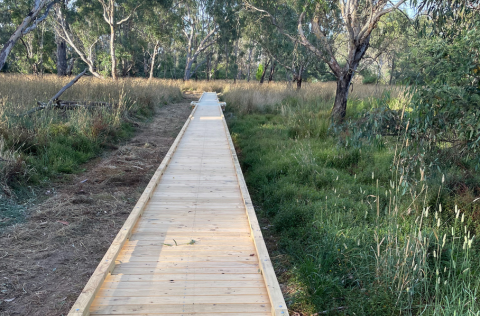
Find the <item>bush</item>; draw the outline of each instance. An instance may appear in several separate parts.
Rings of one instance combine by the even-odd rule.
[[[369,69],[368,68],[363,70],[359,73],[363,76],[362,83],[365,84],[373,84],[378,83],[379,78],[378,75],[373,72]]]

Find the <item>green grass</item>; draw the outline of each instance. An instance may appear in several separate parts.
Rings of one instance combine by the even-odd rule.
[[[426,188],[436,186],[422,179],[416,179],[416,185],[403,181],[402,172],[395,154],[395,148],[402,145],[401,138],[382,139],[383,145],[365,143],[359,148],[345,146],[329,129],[329,102],[288,100],[264,113],[242,114],[240,110],[229,121],[231,135],[240,152],[240,158],[248,186],[261,217],[266,218],[272,225],[283,259],[276,262],[279,269],[287,271],[287,284],[298,291],[287,297],[287,302],[292,310],[313,313],[326,311],[328,315],[452,315],[479,315],[478,244],[472,243],[463,250],[464,236],[469,241],[473,239],[473,233],[452,209],[439,210],[438,185],[434,191]],[[349,103],[350,117],[355,117],[358,108],[372,108],[372,100],[357,100]],[[447,237],[444,245],[442,237],[445,233]]]

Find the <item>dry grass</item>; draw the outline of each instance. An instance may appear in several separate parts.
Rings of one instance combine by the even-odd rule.
[[[201,91],[221,93],[228,106],[241,113],[250,113],[254,111],[264,111],[276,106],[280,106],[285,100],[294,98],[303,102],[309,102],[313,101],[327,103],[331,106],[335,97],[336,87],[336,82],[322,82],[312,83],[304,82],[301,90],[297,91],[296,86],[289,82],[276,82],[260,84],[255,81],[248,82],[242,81],[237,82],[222,80],[214,81],[187,81],[189,82],[176,81],[183,91]],[[402,94],[404,89],[398,86],[380,85],[353,84],[348,98],[353,101],[381,98],[385,92],[389,92],[391,98],[396,98]]]
[[[157,79],[151,80],[127,78],[116,81],[108,80],[102,80],[91,77],[83,77],[72,87],[61,96],[61,100],[102,101],[118,103],[123,93],[136,102],[143,103],[163,104],[181,98],[181,94],[178,81],[161,80]],[[72,79],[70,78],[59,78],[53,75],[46,75],[42,77],[31,75],[9,74],[0,74],[0,115],[6,110],[21,113],[36,106],[36,101],[47,101],[59,90]]]
[[[230,83],[226,84],[223,90],[225,100],[229,106],[243,113],[250,113],[254,111],[264,111],[275,106],[281,105],[282,101],[289,99],[296,99],[305,102],[322,102],[331,108],[335,96],[336,86],[336,82],[305,83],[300,91],[297,91],[295,86],[290,83],[273,83],[260,85],[255,82],[250,83],[240,83],[234,84]],[[369,85],[358,84],[353,85],[349,97],[350,100],[362,100],[372,98],[379,98],[387,91],[395,98],[402,91],[397,87],[382,85]]]
[[[39,179],[58,172],[73,172],[78,165],[95,156],[99,149],[107,141],[127,137],[132,129],[128,125],[137,117],[149,118],[153,113],[154,107],[180,100],[182,96],[179,81],[134,79],[129,78],[116,81],[95,79],[91,77],[83,77],[61,96],[61,100],[78,101],[101,101],[111,103],[112,107],[101,108],[94,111],[83,109],[69,111],[45,110],[22,116],[29,110],[37,106],[37,101],[46,102],[72,78],[59,78],[53,75],[41,77],[31,75],[9,74],[0,74],[0,188],[7,196],[11,195],[10,184],[20,179],[27,179],[34,175]]]

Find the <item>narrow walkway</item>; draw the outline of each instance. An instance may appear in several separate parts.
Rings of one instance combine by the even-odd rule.
[[[72,309],[69,315],[220,315],[224,316],[241,315],[259,316],[276,315],[288,315],[254,212],[216,94],[204,93],[169,153],[154,177],[155,183],[147,187],[142,209],[134,219],[129,218],[125,225],[131,225],[130,232],[122,234],[122,230],[128,231],[128,226],[124,226],[102,261]]]

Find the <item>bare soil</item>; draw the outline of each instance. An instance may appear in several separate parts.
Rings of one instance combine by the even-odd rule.
[[[28,211],[28,217],[24,222],[8,228],[0,237],[0,316],[15,315],[66,315],[85,285],[122,225],[173,142],[191,111],[189,101],[198,100],[199,95],[188,94],[183,103],[168,105],[158,109],[153,121],[140,127],[135,137],[120,146],[115,150],[86,164],[86,171],[72,176],[70,180],[54,183],[43,193],[49,197]]]

